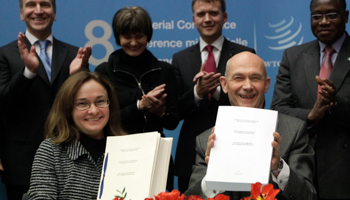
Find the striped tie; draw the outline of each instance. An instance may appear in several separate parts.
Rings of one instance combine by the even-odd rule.
[[[331,73],[332,67],[333,67],[331,57],[332,55],[335,51],[333,47],[331,46],[326,46],[325,49],[325,59],[321,67],[319,76],[320,78],[324,78],[328,79]],[[321,87],[319,84],[318,86],[318,91],[322,90],[321,89]],[[319,97],[319,92],[318,95]]]

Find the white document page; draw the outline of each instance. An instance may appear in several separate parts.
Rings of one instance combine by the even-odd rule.
[[[207,171],[206,178],[207,187],[211,189],[234,191],[251,191],[251,183],[260,182],[267,185],[269,179],[272,150],[271,142],[274,140],[273,133],[276,129],[278,112],[270,110],[232,106],[219,106],[215,129],[216,138],[210,154],[210,159]]]
[[[97,199],[111,200],[118,194],[117,190],[121,191],[125,188],[127,195],[126,199],[143,199],[147,197],[154,197],[151,193],[152,179],[156,156],[156,151],[157,153],[160,138],[160,134],[157,132],[134,134],[123,136],[108,136],[107,140],[104,165],[103,165],[100,185]]]
[[[174,138],[161,138],[159,146],[159,149],[156,163],[154,176],[153,179],[153,190],[151,193],[153,198],[153,195],[157,195],[162,192],[166,191],[166,186],[168,174],[170,158],[173,139]]]

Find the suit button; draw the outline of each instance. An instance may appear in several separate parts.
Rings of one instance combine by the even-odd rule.
[[[347,149],[349,145],[348,144],[344,144],[343,147],[345,149]]]

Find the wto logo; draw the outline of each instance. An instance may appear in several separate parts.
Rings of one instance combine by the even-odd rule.
[[[296,31],[294,31],[290,30],[297,26],[295,24],[293,27],[294,21],[294,19],[291,15],[291,19],[290,22],[285,21],[287,20],[283,20],[277,24],[273,24],[269,23],[269,28],[273,29],[276,34],[277,35],[271,36],[264,35],[267,39],[271,40],[274,42],[274,46],[268,46],[270,49],[275,50],[284,50],[288,48],[293,46],[302,44],[303,40],[303,36],[300,37],[299,34],[302,28],[302,24],[300,22],[299,27]]]

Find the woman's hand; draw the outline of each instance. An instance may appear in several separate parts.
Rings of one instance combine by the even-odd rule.
[[[140,99],[139,106],[140,110],[144,110],[145,109],[152,113],[154,113],[160,116],[165,112],[166,108],[165,103],[165,99],[167,95],[168,94],[164,93],[166,84],[163,84],[156,87],[145,95],[143,95],[141,101]]]

